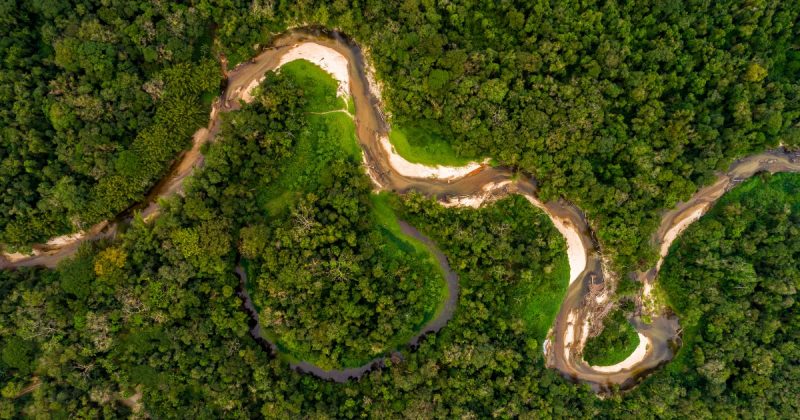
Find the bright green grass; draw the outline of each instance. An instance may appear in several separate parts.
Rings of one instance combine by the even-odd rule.
[[[342,159],[348,157],[356,158],[359,163],[361,151],[356,139],[355,129],[352,121],[345,113],[333,113],[321,115],[309,114],[307,118],[309,123],[307,129],[298,136],[293,155],[285,163],[284,169],[279,178],[273,181],[270,186],[259,195],[259,201],[269,214],[274,217],[280,215],[285,210],[289,208],[297,192],[313,188],[321,182],[332,177],[327,163],[335,159]]]
[[[298,137],[293,155],[285,164],[281,176],[266,189],[259,194],[259,202],[271,217],[276,217],[289,208],[298,192],[315,187],[320,181],[331,177],[327,163],[335,159],[340,159],[348,156],[360,160],[360,147],[357,140],[353,120],[344,112],[330,112],[344,109],[347,105],[343,99],[336,97],[337,83],[330,75],[315,65],[305,60],[297,60],[281,66],[281,72],[295,80],[298,85],[303,87],[307,101],[307,116],[308,126]],[[315,114],[311,112],[328,112],[324,114]]]
[[[306,107],[308,112],[323,112],[348,108],[345,98],[336,96],[338,82],[331,75],[312,63],[306,60],[295,60],[282,66],[279,71],[293,78],[304,91],[308,102]]]
[[[306,191],[314,190],[317,186],[333,179],[329,163],[343,158],[361,164],[361,150],[357,139],[353,119],[344,110],[354,111],[353,101],[336,97],[337,83],[330,75],[306,60],[297,60],[281,67],[282,74],[294,79],[304,90],[307,103],[306,109],[307,127],[297,138],[292,156],[284,162],[282,173],[257,195],[259,203],[270,217],[279,217],[287,212],[294,200]],[[397,258],[413,264],[428,263],[438,267],[434,257],[422,242],[402,233],[391,204],[392,196],[384,193],[370,196],[372,206],[371,213],[375,227],[385,239],[388,246],[384,251],[392,254]],[[400,335],[391,341],[387,349],[399,348],[442,309],[447,297],[447,288],[442,274],[425,282],[423,322],[412,327],[409,333]],[[305,360],[315,363],[315,355],[294,353],[282,343],[280,337],[268,330],[262,330],[264,337],[276,343],[281,353],[279,357],[290,362]],[[252,295],[256,274],[249,263],[243,262],[249,278],[248,288]],[[370,360],[365,360],[342,357],[343,367],[358,366]]]
[[[458,156],[449,142],[435,132],[435,130],[430,123],[424,123],[417,126],[392,126],[389,137],[390,141],[394,146],[398,154],[411,162],[429,165],[463,166],[478,158]]]
[[[569,268],[565,240],[558,232],[547,215],[521,196],[513,195],[479,209],[462,209],[438,208],[435,219],[447,222],[447,226],[431,223],[425,214],[407,210],[411,219],[432,238],[437,239],[449,255],[459,256],[452,267],[462,275],[460,282],[469,290],[475,282],[484,283],[494,265],[501,266],[513,274],[514,282],[496,287],[505,289],[506,303],[494,309],[494,315],[512,324],[521,321],[527,335],[541,343],[545,338],[557,315],[569,284]],[[476,248],[469,252],[469,245],[452,233],[456,224],[475,236]],[[501,237],[483,235],[502,225],[513,228]],[[505,248],[508,244],[513,244],[502,257],[481,248],[487,247],[491,249]],[[527,249],[539,248],[540,255],[534,257]]]
[[[559,248],[563,250],[544,267],[534,266],[520,272],[519,281],[508,291],[510,299],[509,314],[512,319],[521,319],[528,333],[541,343],[546,339],[547,334],[557,315],[568,288],[570,270],[565,241],[555,228],[547,215],[520,196],[511,196],[492,205],[501,206],[506,210],[505,216],[509,224],[528,235],[539,235],[549,231]]]
[[[726,205],[733,202],[742,201],[746,197],[751,195],[765,199],[784,201],[794,207],[800,205],[800,197],[793,193],[800,188],[800,175],[793,173],[777,173],[763,178],[755,176],[728,192],[708,214],[710,216],[715,214]]]
[[[448,141],[437,133],[433,123],[424,122],[413,126],[404,126],[393,128],[390,133],[390,140],[400,155],[412,162],[430,165],[463,166],[477,159],[473,157],[459,157]],[[296,60],[281,67],[281,72],[291,75],[305,91],[309,103],[307,107],[308,112],[328,112],[334,110],[346,110],[353,116],[355,112],[354,101],[350,98],[337,97],[336,92],[338,84],[329,74],[307,60]]]
[[[512,306],[512,311],[522,319],[528,331],[540,342],[544,340],[550,328],[553,324],[564,298],[569,281],[570,268],[566,252],[555,261],[549,273],[544,273],[539,281],[521,281],[512,294],[520,299]]]

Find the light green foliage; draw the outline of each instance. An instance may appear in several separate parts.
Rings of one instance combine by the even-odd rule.
[[[569,282],[569,269],[563,237],[557,232],[547,216],[522,197],[514,196],[478,210],[464,209],[446,209],[430,201],[415,196],[405,201],[404,211],[412,222],[442,246],[452,265],[462,278],[462,282],[484,290],[496,300],[491,306],[491,316],[499,317],[516,332],[541,343],[556,316]]]
[[[456,152],[451,144],[445,140],[443,136],[437,134],[435,122],[417,122],[407,126],[399,125],[392,127],[389,136],[390,141],[400,155],[411,162],[432,165],[461,166],[478,159],[460,156]]]
[[[269,233],[269,229],[267,226],[259,224],[260,225],[249,226],[241,229],[240,234],[239,251],[245,259],[250,259],[255,258],[260,255],[266,249]]]
[[[338,98],[332,77],[304,60],[286,64],[278,76],[270,76],[262,87],[262,96],[256,102],[269,103],[289,85],[301,88],[303,129],[290,133],[295,147],[287,158],[275,165],[277,176],[268,182],[258,183],[258,201],[264,205],[267,227],[258,230],[262,250],[249,261],[251,279],[249,286],[266,334],[274,339],[288,359],[309,361],[325,368],[359,365],[404,343],[434,314],[443,298],[444,281],[425,247],[400,232],[396,217],[383,198],[370,196],[370,184],[361,167],[361,151],[356,141],[352,118],[343,112],[315,114],[345,108],[345,102]],[[244,230],[241,241],[253,243],[252,230]],[[285,110],[275,109],[291,119]],[[233,132],[234,136],[246,134]]]
[[[751,63],[748,67],[745,74],[745,80],[752,82],[760,82],[768,76],[768,71],[758,63]]]

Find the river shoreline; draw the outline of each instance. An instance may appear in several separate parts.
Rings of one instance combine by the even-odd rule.
[[[649,322],[643,322],[641,317],[633,319],[634,326],[648,344],[623,366],[591,367],[582,358],[583,345],[607,312],[614,286],[613,273],[607,272],[600,248],[583,213],[565,200],[542,203],[536,198],[536,181],[507,167],[469,167],[443,173],[413,171],[409,174],[397,170],[393,163],[392,154],[381,139],[388,137],[389,127],[384,117],[379,92],[373,92],[379,83],[370,82],[363,52],[357,44],[339,32],[316,28],[294,29],[274,39],[273,45],[247,63],[238,66],[229,72],[226,89],[212,107],[209,124],[195,133],[192,149],[180,156],[169,173],[137,208],[143,209],[143,218],[158,214],[158,198],[180,193],[184,179],[203,163],[201,146],[213,140],[219,129],[220,113],[239,110],[241,100],[250,99],[249,92],[266,73],[279,68],[284,58],[299,45],[317,45],[331,50],[345,58],[347,65],[348,93],[355,103],[356,134],[363,153],[364,168],[378,191],[390,191],[402,194],[414,191],[435,198],[445,205],[475,207],[511,194],[520,194],[545,211],[566,239],[570,264],[570,284],[545,347],[546,365],[560,372],[566,378],[588,384],[598,392],[630,388],[673,357],[680,342],[680,326],[677,319],[667,308],[645,305]],[[672,243],[686,227],[703,215],[730,188],[759,172],[800,172],[800,159],[780,148],[738,160],[712,184],[699,190],[688,200],[665,212],[651,242],[661,255],[656,266],[644,272],[631,273],[644,286],[642,300],[647,300],[656,280],[659,269]],[[0,258],[0,268],[40,265],[51,267],[74,253],[82,242],[114,235],[116,222],[93,227],[86,235],[29,257]],[[313,367],[297,364],[295,368],[313,373]],[[334,71],[342,78],[340,62]]]

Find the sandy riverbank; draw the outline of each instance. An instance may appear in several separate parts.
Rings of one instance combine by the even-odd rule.
[[[649,338],[639,332],[638,335],[640,341],[634,352],[623,361],[611,366],[591,366],[592,369],[598,372],[607,373],[617,373],[623,370],[633,368],[642,362],[647,355],[648,348],[651,346]]]
[[[543,210],[550,218],[556,228],[566,240],[568,257],[570,268],[570,284],[579,278],[587,266],[587,251],[584,247],[580,232],[576,228],[576,227],[567,220],[556,216],[550,213],[546,206],[537,199],[529,195],[525,194],[526,199],[535,206]]]

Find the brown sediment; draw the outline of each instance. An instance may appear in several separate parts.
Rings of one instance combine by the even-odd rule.
[[[466,177],[470,177],[475,175],[485,169],[488,165],[484,164],[481,164],[479,167],[473,170],[466,175]]]
[[[556,369],[568,378],[589,384],[598,392],[632,387],[648,374],[671,359],[680,343],[680,327],[677,319],[667,308],[648,308],[646,314],[651,321],[646,323],[638,316],[631,321],[646,342],[643,351],[634,352],[630,359],[613,367],[592,367],[582,359],[582,350],[588,336],[598,330],[598,324],[608,311],[614,283],[606,269],[600,248],[582,212],[564,199],[541,204],[536,197],[536,181],[529,177],[517,176],[511,168],[483,166],[446,179],[403,175],[392,166],[389,151],[380,141],[390,132],[380,104],[369,82],[361,48],[338,32],[315,28],[295,29],[275,38],[273,45],[252,60],[229,71],[226,90],[213,105],[209,125],[195,133],[192,149],[180,156],[170,172],[153,190],[139,207],[145,217],[156,215],[158,208],[157,199],[180,192],[184,181],[204,161],[199,149],[215,137],[219,129],[221,113],[239,109],[250,88],[281,63],[281,57],[298,44],[313,43],[332,49],[347,59],[350,95],[355,103],[355,121],[357,137],[363,152],[365,169],[379,190],[387,190],[402,194],[413,191],[437,198],[445,205],[474,206],[512,194],[520,194],[544,210],[567,239],[571,271],[569,288],[545,346],[546,366]],[[800,172],[800,160],[797,155],[779,149],[744,158],[736,162],[711,185],[700,190],[687,201],[664,213],[660,226],[652,239],[652,244],[662,255],[656,266],[647,271],[631,274],[645,285],[644,292],[652,290],[658,271],[671,243],[683,229],[705,212],[730,188],[761,171],[778,172]],[[44,251],[37,249],[37,255],[12,261],[0,259],[0,268],[35,265],[53,266],[60,260],[73,254],[81,242],[113,234],[114,224],[108,223],[72,243]],[[383,359],[377,359],[364,366],[334,374],[301,362],[294,367],[324,378],[340,380],[358,376],[383,363]],[[244,280],[243,272],[237,271]]]
[[[138,413],[142,410],[142,406],[141,399],[143,395],[142,392],[141,387],[137,387],[134,393],[130,397],[124,398],[119,397],[119,401],[126,406],[130,408],[133,413]]]
[[[629,359],[618,364],[614,368],[589,366],[582,358],[583,343],[594,325],[603,319],[596,314],[607,312],[609,302],[598,299],[586,299],[591,296],[587,274],[603,276],[602,264],[597,255],[598,249],[594,247],[583,281],[571,285],[551,333],[549,344],[546,348],[546,359],[548,366],[559,370],[566,376],[589,384],[597,391],[602,392],[616,388],[625,389],[634,386],[645,376],[670,360],[680,344],[680,327],[677,317],[666,308],[650,307],[644,309],[651,322],[645,323],[641,316],[635,317],[632,321],[639,334],[646,339],[646,352],[635,351]],[[661,254],[655,267],[646,271],[633,273],[634,278],[644,284],[642,299],[648,299],[657,278],[658,272],[673,242],[682,231],[706,212],[724,193],[745,180],[760,172],[800,172],[800,157],[781,148],[737,160],[726,172],[719,175],[714,183],[697,191],[691,198],[663,214],[660,225],[650,242]],[[578,337],[568,342],[565,338],[569,336]]]

